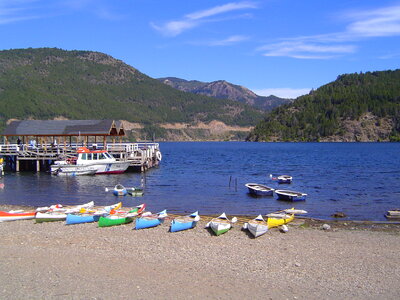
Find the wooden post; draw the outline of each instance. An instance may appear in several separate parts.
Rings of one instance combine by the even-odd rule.
[[[39,172],[40,172],[40,162],[39,158],[36,162],[36,171]]]
[[[18,156],[15,156],[16,172],[19,172],[20,168],[19,162],[20,163],[18,159]]]

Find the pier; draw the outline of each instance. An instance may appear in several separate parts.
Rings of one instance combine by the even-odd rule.
[[[123,141],[125,134],[122,123],[111,120],[105,120],[101,121],[95,120],[53,121],[37,121],[29,120],[27,121],[17,121],[11,122],[5,130],[3,134],[5,142],[0,144],[0,156],[5,160],[5,169],[17,172],[24,171],[48,171],[51,165],[56,161],[75,156],[79,147],[86,147],[92,150],[105,150],[112,155],[118,160],[126,160],[130,162],[130,166],[128,170],[143,172],[158,165],[162,159],[162,155],[158,143],[150,142],[138,142],[136,143]]]

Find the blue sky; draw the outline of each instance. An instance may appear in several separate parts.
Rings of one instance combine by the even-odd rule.
[[[32,47],[55,47],[68,50],[90,50],[103,52],[123,61],[154,78],[172,76],[190,80],[210,81],[225,80],[248,88],[261,95],[273,94],[283,97],[295,97],[333,81],[339,74],[394,69],[399,68],[400,56],[400,1],[370,0],[338,0],[334,1],[314,0],[218,1],[204,0],[171,0],[167,1],[143,0],[0,0],[0,46],[1,50]]]

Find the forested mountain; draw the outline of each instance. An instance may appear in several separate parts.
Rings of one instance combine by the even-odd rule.
[[[387,71],[347,74],[339,76],[337,80],[312,91],[307,95],[299,97],[291,104],[281,106],[274,110],[262,121],[256,126],[247,139],[251,141],[390,141],[400,141],[400,70],[393,71]]]
[[[221,99],[229,99],[238,101],[253,106],[258,109],[261,109],[266,111],[270,111],[274,108],[284,104],[292,102],[292,99],[286,99],[277,97],[272,95],[267,97],[261,96],[244,87],[230,83],[226,81],[222,80],[211,82],[204,82],[193,80],[190,81],[173,77],[167,77],[163,78],[159,78],[160,81],[170,86],[182,91],[209,96]]]
[[[170,87],[142,73],[128,65],[103,53],[88,51],[66,51],[54,48],[42,48],[34,49],[24,49],[8,50],[0,51],[0,101],[2,109],[0,111],[0,126],[3,127],[6,121],[13,118],[20,119],[51,119],[59,117],[71,119],[115,119],[154,126],[165,123],[175,123],[194,124],[201,122],[206,124],[214,120],[233,126],[250,126],[256,124],[263,116],[262,112],[242,103],[225,99],[219,99],[183,92]]]

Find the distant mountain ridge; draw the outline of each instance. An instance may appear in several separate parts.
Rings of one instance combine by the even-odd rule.
[[[164,124],[187,124],[187,128],[201,124],[209,124],[215,120],[233,128],[239,126],[246,128],[253,126],[263,118],[263,112],[245,104],[236,101],[224,99],[217,101],[213,98],[180,91],[170,87],[142,73],[133,67],[104,53],[89,51],[70,51],[54,48],[31,48],[0,51],[0,101],[2,109],[0,111],[0,130],[9,119],[52,119],[56,118],[77,119],[109,119],[122,120],[140,124],[147,137],[154,135],[168,139],[168,130],[164,130]],[[210,136],[196,127],[190,134],[192,141],[201,135],[202,140],[207,140]],[[174,138],[178,139],[183,130],[174,130]]]
[[[277,97],[272,95],[267,97],[258,95],[243,86],[233,84],[224,80],[220,80],[211,82],[203,82],[195,80],[187,80],[174,77],[166,77],[164,78],[157,78],[163,83],[179,90],[196,94],[204,95],[221,99],[229,99],[244,103],[253,106],[258,109],[261,109],[265,111],[270,111],[276,107],[292,102],[292,99],[286,99]]]

